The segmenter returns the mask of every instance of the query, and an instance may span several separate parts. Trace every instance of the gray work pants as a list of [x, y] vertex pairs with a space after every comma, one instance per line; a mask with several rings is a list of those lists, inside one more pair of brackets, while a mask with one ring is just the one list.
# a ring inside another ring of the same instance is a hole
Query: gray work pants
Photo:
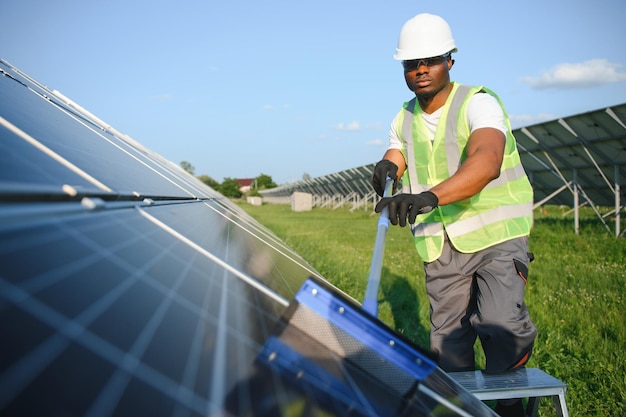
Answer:
[[529, 262], [527, 237], [509, 240], [473, 254], [458, 253], [446, 238], [441, 258], [425, 264], [426, 286], [431, 308], [431, 349], [438, 358], [439, 364], [446, 372], [473, 370], [475, 365], [473, 347], [478, 336], [486, 356], [486, 372], [502, 372], [525, 364], [530, 356], [537, 331], [531, 320], [524, 299], [524, 294]]

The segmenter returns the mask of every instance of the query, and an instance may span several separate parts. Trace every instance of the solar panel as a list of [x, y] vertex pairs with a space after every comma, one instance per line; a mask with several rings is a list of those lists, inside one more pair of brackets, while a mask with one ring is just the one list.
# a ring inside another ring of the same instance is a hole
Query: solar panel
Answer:
[[360, 167], [358, 167], [310, 179], [282, 185], [275, 188], [260, 191], [264, 198], [289, 197], [294, 191], [310, 193], [317, 195], [327, 194], [332, 195], [338, 194], [348, 196], [346, 195], [354, 194], [360, 198], [364, 198], [373, 197], [375, 194], [372, 188], [370, 179], [372, 175], [375, 164], [370, 164]]
[[[626, 103], [618, 106], [602, 109], [518, 129], [514, 132], [520, 146], [522, 161], [528, 173], [534, 188], [536, 201], [541, 201], [563, 185], [572, 190], [575, 183], [587, 204], [614, 207], [624, 196], [624, 190], [620, 194], [617, 185], [626, 183]], [[573, 206], [574, 202], [571, 192], [555, 194], [551, 199], [551, 203]]]
[[[59, 93], [45, 87], [6, 62], [0, 61], [0, 341], [0, 414], [14, 416], [162, 416], [325, 415], [330, 416], [435, 415], [435, 410], [444, 410], [449, 415], [493, 415], [489, 409], [449, 379], [418, 347], [403, 339], [374, 318], [366, 316], [355, 301], [332, 286], [301, 257], [227, 199], [181, 169], [95, 117]], [[303, 295], [310, 286], [359, 319], [368, 330], [398, 343], [407, 353], [381, 356], [375, 340], [364, 341], [341, 321], [332, 321], [321, 306]], [[365, 369], [350, 355], [340, 354], [349, 346], [358, 346], [353, 352], [381, 363], [376, 372]], [[344, 336], [322, 337], [304, 326], [293, 311], [309, 311], [306, 322]], [[419, 358], [429, 366], [418, 375], [398, 365], [398, 359]], [[401, 375], [399, 386], [380, 375]]]

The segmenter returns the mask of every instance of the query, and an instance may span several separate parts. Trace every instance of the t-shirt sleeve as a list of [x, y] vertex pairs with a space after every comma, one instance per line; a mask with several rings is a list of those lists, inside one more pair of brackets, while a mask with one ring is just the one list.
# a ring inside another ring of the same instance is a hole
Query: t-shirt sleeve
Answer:
[[403, 146], [402, 139], [401, 141], [399, 133], [397, 130], [399, 115], [397, 115], [393, 120], [390, 127], [389, 132], [389, 144], [387, 149], [397, 149], [402, 150]]
[[506, 135], [507, 130], [504, 113], [497, 99], [488, 93], [477, 93], [471, 98], [467, 108], [467, 114], [470, 132], [485, 127], [495, 128], [501, 131]]

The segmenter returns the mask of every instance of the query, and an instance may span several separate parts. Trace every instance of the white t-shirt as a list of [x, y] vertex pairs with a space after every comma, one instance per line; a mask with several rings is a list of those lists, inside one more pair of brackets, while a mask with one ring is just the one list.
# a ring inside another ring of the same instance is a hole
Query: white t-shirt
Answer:
[[[503, 112], [496, 98], [487, 93], [477, 93], [471, 97], [467, 107], [467, 115], [470, 133], [477, 129], [488, 127], [495, 128], [501, 131], [506, 135], [507, 131]], [[423, 120], [429, 134], [431, 141], [434, 139], [435, 131], [443, 109], [443, 107], [430, 114], [422, 112]], [[388, 149], [402, 149], [402, 142], [397, 130], [397, 119], [401, 115], [397, 115], [393, 121], [389, 133], [389, 145]]]

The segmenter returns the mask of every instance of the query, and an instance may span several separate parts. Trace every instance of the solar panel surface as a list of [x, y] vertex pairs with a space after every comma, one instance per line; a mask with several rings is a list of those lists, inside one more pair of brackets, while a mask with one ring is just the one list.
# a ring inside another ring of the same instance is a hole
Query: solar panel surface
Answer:
[[[310, 340], [291, 326], [287, 313], [302, 304], [293, 300], [309, 277], [332, 289], [312, 267], [267, 230], [222, 196], [172, 164], [5, 62], [0, 60], [0, 335], [0, 414], [10, 416], [269, 416], [322, 415], [326, 416], [425, 415], [492, 415], [490, 410], [435, 368], [411, 391], [390, 390], [367, 371], [336, 350], [344, 345], [340, 340]], [[342, 305], [359, 308], [348, 296], [333, 288], [333, 294]], [[324, 316], [308, 316], [322, 327], [332, 326]], [[371, 357], [380, 354], [365, 344], [358, 349]], [[372, 330], [385, 327], [371, 319]]]

